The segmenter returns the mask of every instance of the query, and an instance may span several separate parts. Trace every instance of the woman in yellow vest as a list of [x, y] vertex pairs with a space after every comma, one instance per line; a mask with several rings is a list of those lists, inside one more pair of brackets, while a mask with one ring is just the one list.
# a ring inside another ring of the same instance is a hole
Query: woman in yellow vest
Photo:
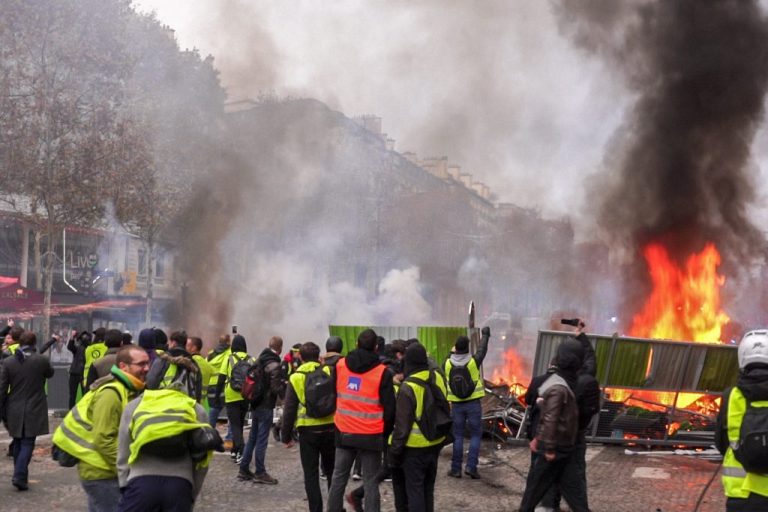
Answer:
[[[310, 512], [323, 512], [323, 503], [319, 480], [319, 464], [321, 464], [325, 475], [332, 475], [333, 471], [335, 453], [334, 414], [319, 419], [311, 417], [307, 414], [305, 388], [306, 376], [322, 365], [319, 361], [320, 347], [309, 341], [300, 346], [298, 355], [302, 363], [290, 376], [283, 408], [283, 420], [281, 432], [281, 440], [288, 447], [293, 446], [292, 430], [295, 424], [299, 434], [300, 457], [304, 476], [304, 484]], [[325, 366], [321, 369], [330, 376], [332, 368]], [[327, 483], [330, 489], [330, 478]]]
[[[715, 442], [718, 449], [724, 456], [722, 474], [723, 489], [727, 498], [726, 507], [727, 512], [768, 511], [768, 474], [747, 471], [737, 457], [741, 457], [740, 451], [744, 440], [741, 431], [744, 418], [749, 405], [757, 411], [764, 410], [768, 420], [768, 330], [746, 332], [738, 347], [738, 361], [740, 373], [736, 386], [727, 390], [723, 397], [717, 420]], [[751, 449], [752, 454], [764, 460], [768, 459], [768, 455], [759, 453], [761, 448]]]
[[431, 378], [443, 394], [444, 401], [446, 389], [445, 381], [438, 372], [429, 370], [426, 348], [419, 343], [413, 343], [406, 349], [404, 361], [404, 372], [406, 379], [401, 386], [397, 398], [395, 422], [388, 453], [388, 461], [393, 470], [393, 486], [398, 509], [405, 505], [409, 511], [416, 512], [423, 511], [434, 512], [434, 488], [438, 465], [438, 457], [444, 441], [444, 436], [430, 441], [422, 434], [417, 423], [423, 413], [425, 387], [410, 381], [416, 379], [427, 384]]

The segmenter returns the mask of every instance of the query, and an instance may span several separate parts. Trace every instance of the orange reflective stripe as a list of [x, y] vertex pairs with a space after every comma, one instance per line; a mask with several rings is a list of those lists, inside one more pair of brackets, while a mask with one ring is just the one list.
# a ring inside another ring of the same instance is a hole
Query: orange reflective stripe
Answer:
[[335, 423], [340, 432], [354, 434], [382, 434], [384, 429], [383, 408], [380, 402], [379, 391], [385, 366], [380, 364], [364, 374], [353, 373], [347, 366], [345, 359], [341, 359], [336, 365], [337, 377], [337, 408], [335, 416]]

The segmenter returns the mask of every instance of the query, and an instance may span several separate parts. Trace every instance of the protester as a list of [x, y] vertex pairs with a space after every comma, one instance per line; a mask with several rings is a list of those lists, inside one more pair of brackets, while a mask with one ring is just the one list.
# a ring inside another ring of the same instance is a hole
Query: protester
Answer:
[[[174, 379], [167, 388], [146, 391], [127, 405], [122, 415], [119, 430], [117, 463], [119, 484], [123, 491], [118, 510], [122, 512], [167, 511], [190, 512], [202, 487], [214, 446], [220, 447], [221, 440], [215, 430], [210, 427], [206, 413], [194, 396], [188, 396], [185, 384], [200, 376], [181, 377]], [[192, 370], [179, 364], [177, 371], [183, 373]], [[169, 351], [174, 350], [174, 342], [170, 341]]]
[[322, 363], [331, 367], [335, 367], [338, 361], [343, 357], [341, 353], [343, 349], [343, 340], [337, 336], [330, 336], [326, 342], [326, 353], [321, 357]]
[[85, 357], [83, 387], [87, 390], [87, 378], [92, 364], [106, 353], [107, 349], [104, 339], [106, 334], [106, 328], [100, 327], [93, 331], [93, 341], [85, 350]]
[[[118, 432], [122, 413], [127, 403], [143, 390], [145, 378], [149, 368], [149, 356], [139, 347], [129, 345], [119, 349], [109, 374], [94, 381], [92, 388], [66, 417], [54, 435], [53, 441], [57, 447], [78, 459], [78, 473], [83, 487], [88, 497], [88, 512], [116, 512], [120, 496], [120, 488], [117, 477]], [[92, 445], [92, 449], [84, 448]]]
[[116, 362], [116, 356], [122, 345], [122, 333], [116, 329], [111, 329], [105, 332], [104, 343], [106, 347], [106, 352], [99, 358], [93, 362], [86, 377], [86, 390], [90, 389], [91, 385], [98, 379], [110, 374], [110, 370]]
[[138, 346], [145, 350], [150, 360], [151, 365], [157, 357], [156, 334], [155, 329], [151, 328], [140, 330], [138, 341]]
[[[269, 436], [273, 421], [275, 405], [278, 397], [283, 394], [283, 376], [279, 357], [282, 350], [283, 342], [282, 338], [278, 336], [272, 336], [269, 341], [268, 346], [261, 353], [256, 362], [262, 368], [267, 387], [265, 394], [258, 403], [251, 404], [252, 418], [252, 423], [247, 444], [240, 464], [238, 479], [243, 480], [252, 480], [256, 483], [267, 484], [277, 484], [278, 480], [272, 476], [266, 471], [265, 462]], [[254, 473], [250, 471], [251, 455], [254, 460]]]
[[[202, 339], [198, 337], [188, 337], [186, 344], [186, 349], [200, 370], [202, 386], [200, 394], [201, 399], [200, 402], [208, 414], [210, 407], [208, 397], [208, 390], [209, 384], [214, 373], [213, 367], [201, 354], [203, 343]], [[215, 429], [215, 420], [213, 425]]]
[[477, 467], [482, 436], [482, 408], [481, 401], [485, 394], [485, 386], [481, 373], [482, 364], [487, 352], [490, 331], [490, 327], [483, 327], [482, 338], [477, 352], [473, 355], [469, 353], [469, 339], [465, 336], [459, 336], [454, 346], [454, 353], [445, 361], [444, 374], [448, 382], [448, 399], [451, 404], [454, 437], [451, 467], [448, 473], [450, 477], [460, 478], [464, 453], [463, 449], [465, 425], [469, 426], [470, 444], [464, 473], [474, 479], [480, 478]]
[[582, 489], [580, 476], [574, 472], [568, 474], [564, 471], [573, 453], [577, 438], [579, 412], [574, 393], [579, 373], [584, 357], [584, 349], [577, 340], [566, 340], [559, 345], [557, 352], [557, 370], [539, 387], [541, 415], [536, 434], [530, 444], [530, 449], [535, 455], [527, 479], [526, 486], [520, 507], [521, 512], [532, 512], [548, 490], [555, 482], [559, 482], [560, 491], [574, 512], [588, 512], [585, 494]]
[[243, 431], [244, 424], [249, 405], [238, 390], [233, 388], [233, 371], [240, 362], [253, 363], [252, 358], [248, 355], [245, 337], [236, 334], [232, 340], [231, 352], [220, 368], [216, 389], [215, 402], [218, 403], [223, 390], [228, 420], [232, 430], [233, 442], [231, 453], [232, 460], [239, 465], [242, 461], [244, 448]]
[[395, 398], [392, 386], [392, 376], [380, 362], [375, 350], [377, 339], [376, 332], [367, 328], [358, 336], [357, 348], [336, 364], [336, 379], [337, 407], [335, 416], [336, 434], [335, 464], [327, 506], [329, 512], [341, 512], [345, 489], [355, 457], [360, 457], [362, 461], [365, 495], [364, 509], [368, 512], [378, 512], [380, 508], [380, 495], [376, 478], [379, 471], [385, 442], [392, 430], [395, 412]]
[[[320, 349], [316, 344], [309, 342], [301, 346], [299, 354], [302, 363], [290, 377], [286, 393], [283, 412], [283, 421], [281, 435], [282, 442], [289, 448], [293, 446], [292, 430], [295, 424], [298, 432], [300, 457], [304, 478], [304, 485], [308, 502], [309, 512], [323, 512], [323, 503], [319, 480], [319, 465], [322, 465], [325, 474], [330, 476], [333, 472], [335, 451], [334, 442], [334, 413], [319, 419], [308, 415], [306, 392], [307, 375], [313, 373], [319, 368], [328, 375], [328, 379], [332, 380], [332, 368], [319, 362]], [[327, 485], [330, 489], [330, 480]]]
[[20, 326], [11, 324], [6, 336], [11, 338], [5, 341], [5, 347], [0, 354], [0, 360], [3, 360], [15, 354], [16, 350], [20, 347], [20, 339], [25, 330]]
[[434, 396], [435, 402], [443, 401], [447, 410], [445, 381], [437, 371], [429, 369], [427, 353], [423, 345], [417, 343], [409, 346], [405, 353], [404, 364], [405, 379], [397, 396], [396, 415], [388, 456], [390, 464], [393, 468], [393, 482], [396, 509], [411, 512], [434, 512], [434, 489], [437, 472], [439, 454], [445, 440], [444, 436], [429, 440], [420, 429], [418, 423], [427, 412], [424, 407], [426, 389], [437, 390], [439, 396]]
[[[213, 370], [212, 376], [208, 383], [210, 414], [210, 420], [211, 426], [215, 428], [219, 416], [224, 406], [220, 398], [216, 396], [216, 390], [221, 368], [231, 352], [230, 347], [230, 335], [222, 335], [219, 339], [218, 345], [208, 353], [207, 360]], [[225, 438], [225, 440], [231, 439], [231, 430]], [[228, 430], [232, 427], [228, 425]]]
[[84, 394], [81, 387], [84, 381], [83, 375], [85, 366], [85, 350], [91, 344], [92, 337], [89, 332], [85, 331], [78, 334], [73, 330], [67, 345], [67, 349], [73, 354], [73, 359], [69, 369], [69, 409], [72, 409], [77, 401], [79, 395]]
[[26, 332], [20, 336], [19, 347], [12, 356], [5, 359], [0, 370], [0, 415], [9, 434], [13, 439], [13, 451], [14, 469], [11, 484], [21, 491], [28, 490], [28, 469], [37, 436], [48, 434], [48, 410], [45, 389], [46, 380], [53, 376], [54, 370], [47, 358], [37, 353], [37, 339], [34, 333]]
[[124, 346], [132, 344], [133, 338], [132, 334], [128, 331], [126, 331], [122, 333], [122, 346]]
[[168, 341], [167, 350], [159, 354], [152, 364], [147, 377], [147, 389], [167, 389], [173, 384], [180, 385], [185, 394], [201, 401], [202, 379], [200, 369], [186, 350], [187, 334], [183, 331], [174, 331]]
[[726, 499], [726, 512], [747, 512], [768, 510], [768, 477], [765, 469], [768, 452], [764, 443], [764, 433], [756, 434], [757, 443], [749, 442], [749, 435], [764, 429], [766, 418], [765, 408], [751, 405], [768, 401], [768, 329], [746, 332], [738, 347], [737, 357], [740, 372], [736, 385], [726, 390], [723, 396], [716, 423], [715, 443], [718, 450], [723, 456], [722, 484]]

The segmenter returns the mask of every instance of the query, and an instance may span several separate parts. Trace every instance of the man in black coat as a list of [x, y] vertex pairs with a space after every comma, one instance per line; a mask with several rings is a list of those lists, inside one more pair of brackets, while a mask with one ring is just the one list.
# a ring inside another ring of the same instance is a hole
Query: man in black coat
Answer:
[[20, 340], [20, 347], [13, 356], [5, 359], [0, 370], [0, 416], [14, 442], [13, 456], [14, 460], [14, 471], [11, 483], [19, 490], [28, 490], [28, 469], [37, 436], [49, 434], [47, 402], [45, 392], [45, 381], [53, 376], [54, 370], [50, 363], [49, 359], [37, 353], [36, 348], [37, 339], [34, 333], [25, 331]]

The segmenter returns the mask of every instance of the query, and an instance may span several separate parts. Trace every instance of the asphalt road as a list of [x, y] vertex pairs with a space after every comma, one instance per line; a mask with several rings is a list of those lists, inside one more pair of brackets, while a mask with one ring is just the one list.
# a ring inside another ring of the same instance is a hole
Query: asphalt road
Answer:
[[[670, 455], [628, 455], [622, 447], [595, 445], [589, 447], [587, 453], [590, 508], [595, 512], [693, 512], [701, 497], [700, 512], [722, 511], [725, 507], [719, 475], [712, 478], [719, 469], [718, 463], [693, 456]], [[236, 481], [237, 468], [227, 455], [216, 454], [196, 507], [197, 511], [235, 511], [240, 510], [274, 512], [306, 510], [298, 448], [287, 449], [271, 440], [266, 463], [268, 472], [279, 479], [279, 485], [269, 486]], [[436, 491], [436, 511], [516, 511], [523, 491], [529, 458], [528, 448], [506, 446], [499, 449], [492, 443], [484, 441], [479, 469], [482, 480], [453, 479], [446, 476], [450, 461], [450, 446], [441, 453]], [[0, 456], [0, 511], [87, 511], [85, 495], [80, 487], [76, 468], [62, 468], [50, 459], [50, 435], [40, 439], [30, 469], [30, 491], [18, 492], [11, 485], [12, 459]], [[391, 484], [383, 483], [381, 489], [383, 511], [394, 511]], [[4, 429], [0, 434], [0, 448], [4, 454], [9, 441]], [[350, 488], [358, 483], [350, 481]], [[52, 420], [53, 427], [59, 420]]]

